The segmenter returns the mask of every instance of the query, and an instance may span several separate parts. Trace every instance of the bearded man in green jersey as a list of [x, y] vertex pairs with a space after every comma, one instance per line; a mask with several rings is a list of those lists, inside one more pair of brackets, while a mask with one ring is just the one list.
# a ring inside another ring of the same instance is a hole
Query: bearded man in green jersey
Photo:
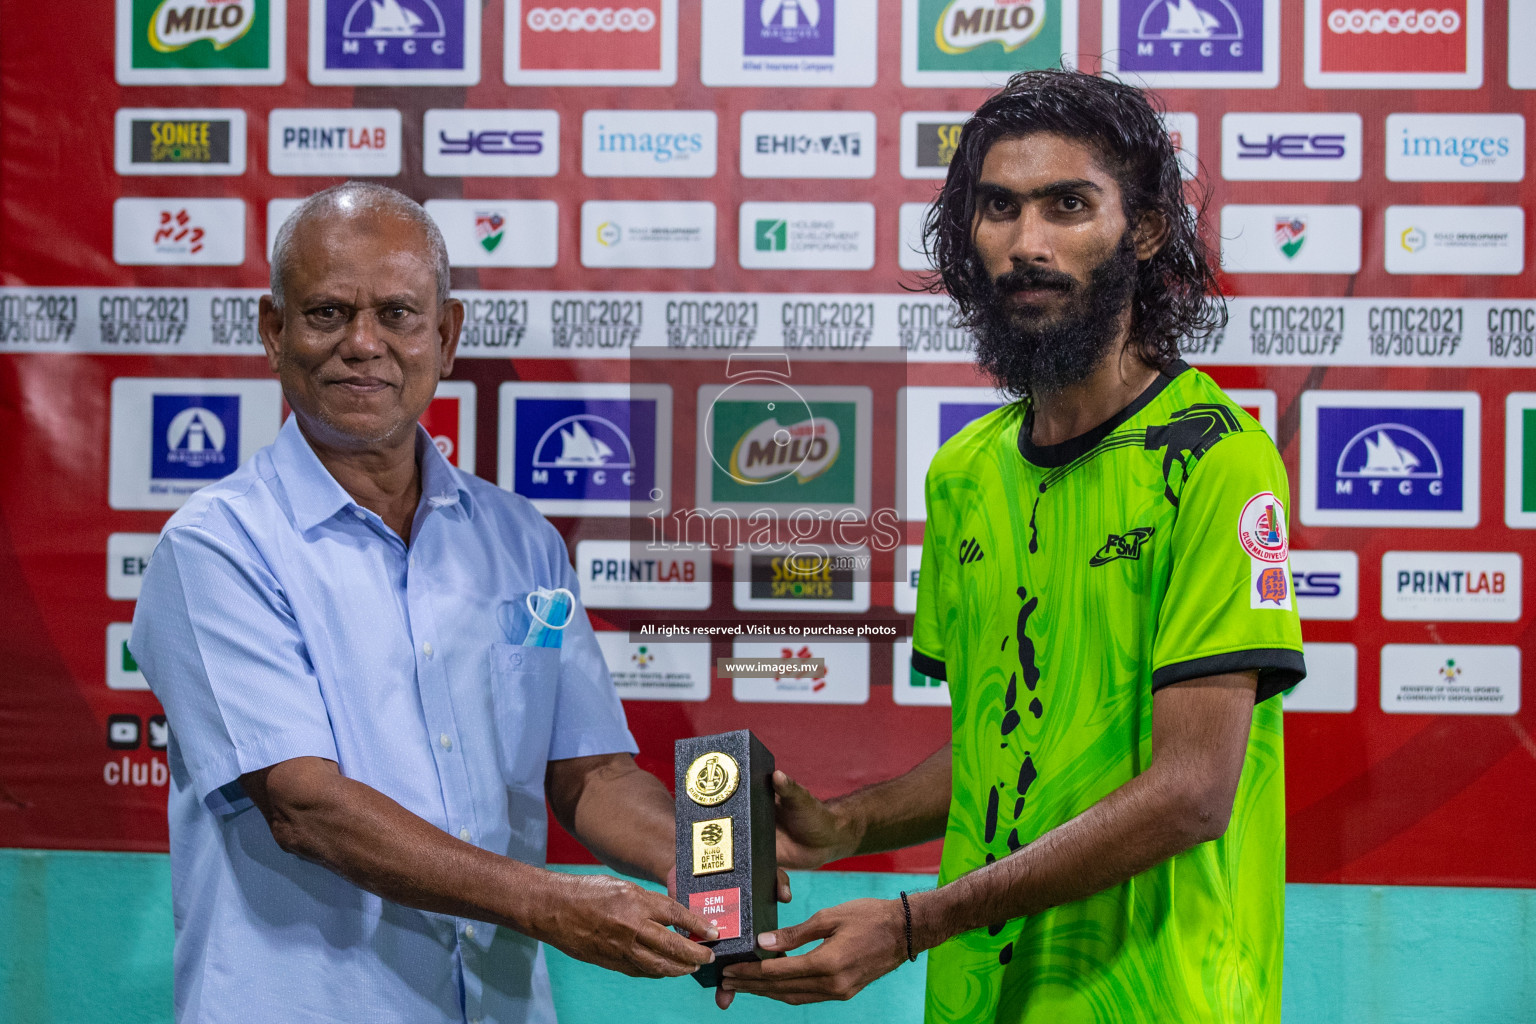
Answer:
[[764, 948], [785, 951], [822, 939], [805, 955], [726, 967], [721, 1004], [746, 991], [797, 1003], [849, 997], [917, 952], [928, 949], [927, 1021], [1279, 1024], [1283, 929], [1284, 799], [1280, 693], [1305, 675], [1287, 560], [1287, 475], [1267, 433], [1204, 374], [1178, 360], [1178, 341], [1223, 323], [1210, 254], [1185, 199], [1175, 147], [1143, 92], [1109, 79], [1060, 70], [1020, 73], [968, 120], [926, 231], [939, 276], [976, 336], [978, 365], [1017, 401], [973, 423], [943, 446], [930, 469], [912, 671], [949, 682], [953, 740], [904, 776], [824, 803], [778, 772], [779, 863], [799, 868], [944, 837], [939, 888], [893, 900], [855, 900], [759, 938]]

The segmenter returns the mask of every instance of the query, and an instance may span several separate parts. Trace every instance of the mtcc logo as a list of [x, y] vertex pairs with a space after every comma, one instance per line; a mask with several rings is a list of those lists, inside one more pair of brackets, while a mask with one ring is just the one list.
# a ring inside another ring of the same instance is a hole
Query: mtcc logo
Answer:
[[1353, 495], [1355, 481], [1361, 481], [1373, 495], [1381, 493], [1384, 486], [1394, 488], [1401, 496], [1413, 495], [1416, 484], [1426, 488], [1430, 495], [1440, 496], [1444, 488], [1444, 469], [1440, 454], [1427, 436], [1415, 428], [1399, 423], [1378, 423], [1358, 432], [1345, 445], [1338, 459], [1335, 471], [1337, 492]]

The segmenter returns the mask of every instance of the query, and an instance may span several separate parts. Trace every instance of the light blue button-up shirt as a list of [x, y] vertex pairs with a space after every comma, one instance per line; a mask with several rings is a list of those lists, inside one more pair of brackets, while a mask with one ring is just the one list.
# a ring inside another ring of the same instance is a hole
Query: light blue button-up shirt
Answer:
[[524, 599], [534, 587], [578, 589], [561, 537], [527, 501], [450, 466], [422, 431], [417, 435], [423, 492], [408, 547], [376, 514], [357, 505], [321, 464], [290, 417], [276, 440], [229, 477], [197, 493], [167, 524], [145, 575], [130, 646], [171, 724], [169, 817], [175, 930], [175, 1007], [178, 1020], [205, 1022], [542, 1022], [555, 1020], [540, 944], [508, 928], [399, 907], [281, 849], [237, 780], [242, 774], [302, 755], [334, 759], [343, 775], [371, 786], [455, 838], [542, 867], [546, 846], [545, 771], [546, 761], [636, 749], [587, 618], [576, 613], [559, 649], [523, 647], [531, 620]]

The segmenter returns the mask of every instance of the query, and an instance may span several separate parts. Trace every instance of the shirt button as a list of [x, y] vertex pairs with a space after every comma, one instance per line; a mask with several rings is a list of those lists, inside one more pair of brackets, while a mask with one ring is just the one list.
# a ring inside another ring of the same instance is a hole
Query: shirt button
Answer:
[[358, 519], [366, 519], [366, 511], [360, 508], [354, 508], [353, 513]]
[[474, 926], [471, 924], [464, 927], [464, 936], [468, 939], [473, 940], [475, 937], [475, 931]]
[[461, 840], [467, 843], [471, 841], [471, 832], [466, 828], [461, 828], [458, 835]]
[[440, 746], [446, 751], [451, 751], [453, 744], [451, 739], [448, 734], [444, 733], [440, 735], [439, 740]]
[[422, 652], [429, 660], [433, 655], [433, 648], [430, 642], [424, 642], [422, 646]]

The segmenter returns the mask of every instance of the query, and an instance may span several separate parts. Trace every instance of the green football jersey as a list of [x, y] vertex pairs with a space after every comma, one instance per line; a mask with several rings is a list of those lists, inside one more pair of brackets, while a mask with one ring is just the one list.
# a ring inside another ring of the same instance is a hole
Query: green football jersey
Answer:
[[927, 517], [914, 639], [913, 671], [948, 680], [952, 701], [953, 793], [941, 864], [941, 884], [1005, 856], [1082, 812], [1150, 765], [1153, 694], [1162, 686], [1219, 673], [1258, 670], [1258, 703], [1228, 832], [1091, 898], [955, 937], [929, 953], [927, 1021], [1278, 1024], [1280, 1012], [1285, 832], [1281, 708], [1275, 696], [1305, 675], [1287, 560], [1286, 475], [1271, 438], [1205, 374], [1175, 362], [1128, 408], [1086, 435], [1052, 446], [1034, 446], [1026, 403], [1013, 404], [975, 421], [941, 448], [926, 478]]

